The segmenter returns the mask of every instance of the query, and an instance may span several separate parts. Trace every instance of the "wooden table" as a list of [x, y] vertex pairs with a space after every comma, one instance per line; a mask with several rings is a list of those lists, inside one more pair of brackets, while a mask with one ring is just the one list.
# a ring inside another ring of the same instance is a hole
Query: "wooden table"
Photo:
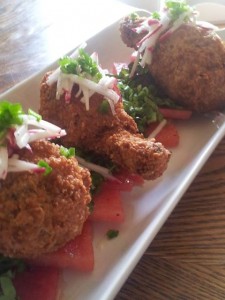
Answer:
[[[225, 138], [218, 146], [160, 231], [116, 297], [116, 300], [129, 299], [167, 299], [225, 299]], [[64, 1], [57, 4], [53, 1], [35, 0], [19, 1], [1, 0], [0, 5], [0, 91], [2, 92], [43, 68], [73, 47], [73, 36], [88, 33], [79, 28], [71, 30], [75, 18], [79, 16], [75, 11], [73, 15], [67, 5], [72, 5], [72, 1]], [[65, 19], [60, 17], [66, 15]]]

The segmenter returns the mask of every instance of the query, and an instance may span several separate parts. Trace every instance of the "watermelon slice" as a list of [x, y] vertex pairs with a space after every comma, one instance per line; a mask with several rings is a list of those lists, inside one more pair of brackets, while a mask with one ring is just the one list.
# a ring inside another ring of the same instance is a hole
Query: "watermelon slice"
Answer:
[[[178, 146], [179, 145], [179, 141], [180, 139], [178, 131], [176, 127], [173, 123], [169, 122], [160, 130], [160, 131], [155, 137], [155, 139], [156, 141], [161, 143], [167, 148], [174, 148]], [[154, 130], [158, 125], [159, 123], [155, 122], [157, 123], [151, 123], [148, 127], [145, 132], [145, 137], [149, 136], [150, 133], [154, 131]]]
[[92, 245], [93, 239], [93, 234], [91, 225], [88, 221], [84, 225], [83, 230], [81, 235], [76, 237], [75, 239], [69, 242], [63, 247], [55, 252], [43, 255], [39, 257], [33, 261], [28, 262], [33, 265], [40, 265], [47, 266], [56, 267], [60, 269], [67, 268], [78, 270], [84, 272], [89, 272], [93, 270], [94, 266], [94, 258], [93, 243]]
[[107, 182], [103, 183], [100, 190], [95, 194], [93, 198], [94, 202], [94, 210], [92, 214], [90, 215], [89, 219], [93, 221], [98, 221], [111, 222], [122, 223], [124, 220], [124, 212], [122, 204], [121, 193], [118, 189], [115, 189], [111, 187], [110, 182]]
[[37, 266], [39, 267], [32, 267], [21, 273], [17, 273], [15, 278], [13, 282], [17, 293], [18, 299], [23, 300], [41, 300], [45, 299], [49, 300], [53, 300], [57, 299], [57, 296], [59, 292], [59, 288], [60, 272], [57, 268], [43, 267]]

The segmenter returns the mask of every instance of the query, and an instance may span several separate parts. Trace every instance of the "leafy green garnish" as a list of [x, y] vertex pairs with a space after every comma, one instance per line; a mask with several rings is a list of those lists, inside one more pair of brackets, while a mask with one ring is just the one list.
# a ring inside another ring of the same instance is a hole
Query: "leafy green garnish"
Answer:
[[61, 155], [66, 157], [67, 158], [74, 157], [75, 155], [75, 148], [73, 147], [68, 148], [61, 146], [60, 149], [60, 153]]
[[139, 16], [137, 13], [133, 12], [134, 13], [131, 13], [129, 17], [130, 17], [131, 21], [133, 22], [137, 20]]
[[151, 17], [154, 19], [160, 20], [160, 13], [156, 11], [154, 12], [152, 12]]
[[4, 274], [0, 276], [0, 285], [1, 289], [0, 296], [0, 300], [16, 300], [16, 291], [12, 280], [14, 276], [12, 272], [10, 271], [9, 271]]
[[69, 74], [73, 74], [81, 76], [86, 78], [91, 76], [92, 80], [96, 82], [98, 82], [102, 77], [102, 75], [99, 70], [98, 67], [97, 63], [91, 58], [89, 54], [86, 53], [83, 49], [79, 49], [79, 55], [77, 58], [73, 58], [66, 56], [60, 59], [59, 62], [60, 68], [63, 73]]
[[101, 185], [104, 180], [104, 177], [100, 174], [96, 172], [92, 171], [91, 172], [92, 183], [91, 188], [91, 194], [94, 194], [98, 189]]
[[173, 108], [177, 107], [172, 100], [165, 96], [160, 93], [156, 87], [150, 75], [147, 67], [143, 68], [138, 64], [135, 75], [130, 79], [130, 71], [132, 67], [132, 63], [128, 69], [123, 68], [117, 77], [118, 81], [118, 86], [121, 92], [125, 111], [134, 119], [137, 124], [139, 131], [143, 133], [147, 126], [147, 125], [153, 122], [160, 121], [164, 118], [163, 117], [159, 110], [159, 107], [169, 107]]
[[123, 103], [125, 111], [134, 119], [138, 126], [140, 132], [143, 132], [149, 123], [159, 121], [163, 118], [158, 109], [158, 107], [152, 99], [150, 91], [148, 87], [142, 87], [142, 85], [138, 85], [137, 87], [131, 87], [122, 85], [124, 84], [119, 84], [119, 87], [123, 96]]
[[23, 261], [22, 260], [9, 258], [0, 255], [0, 300], [14, 300], [18, 299], [17, 297], [15, 288], [12, 280], [17, 272], [21, 272], [25, 270], [25, 265]]
[[173, 21], [179, 18], [180, 15], [191, 10], [191, 8], [187, 3], [185, 0], [167, 0], [165, 3], [166, 8], [170, 9], [169, 10], [170, 16]]
[[42, 116], [31, 109], [28, 109], [28, 115], [30, 115], [34, 117], [35, 117], [38, 122], [42, 120]]
[[13, 125], [20, 125], [23, 123], [22, 114], [24, 114], [22, 108], [22, 106], [18, 103], [11, 103], [7, 101], [1, 101], [0, 104], [0, 121], [1, 119], [0, 126], [0, 132], [5, 130], [9, 128]]
[[99, 112], [102, 114], [108, 114], [110, 110], [110, 106], [107, 100], [104, 99], [101, 103], [99, 107]]
[[52, 168], [50, 167], [48, 163], [42, 160], [41, 159], [38, 163], [38, 166], [44, 168], [45, 168], [44, 176], [45, 174], [45, 176], [51, 173], [52, 172]]
[[108, 230], [106, 234], [108, 238], [108, 239], [112, 239], [117, 237], [119, 234], [119, 230], [111, 229], [109, 230]]
[[14, 259], [6, 257], [2, 255], [0, 255], [0, 275], [4, 274], [6, 272], [11, 269], [18, 272], [22, 272], [24, 270], [25, 266], [23, 261], [19, 259]]
[[[100, 174], [94, 171], [92, 171], [90, 172], [91, 176], [91, 183], [92, 181], [90, 192], [92, 197], [97, 191], [98, 191], [100, 187], [104, 180], [104, 177]], [[91, 214], [94, 210], [94, 206], [95, 204], [93, 198], [93, 196], [91, 201], [88, 205], [88, 207]]]
[[163, 118], [159, 112], [158, 107], [154, 101], [153, 96], [153, 90], [152, 85], [148, 82], [145, 87], [144, 78], [149, 75], [145, 68], [141, 68], [138, 66], [136, 75], [132, 79], [129, 77], [130, 69], [122, 69], [118, 76], [118, 86], [121, 92], [125, 111], [134, 119], [137, 124], [139, 131], [143, 132], [149, 123], [161, 120]]
[[77, 74], [78, 72], [78, 64], [76, 60], [72, 58], [68, 57], [70, 56], [66, 56], [64, 57], [59, 59], [59, 62], [60, 68], [63, 73], [70, 74]]

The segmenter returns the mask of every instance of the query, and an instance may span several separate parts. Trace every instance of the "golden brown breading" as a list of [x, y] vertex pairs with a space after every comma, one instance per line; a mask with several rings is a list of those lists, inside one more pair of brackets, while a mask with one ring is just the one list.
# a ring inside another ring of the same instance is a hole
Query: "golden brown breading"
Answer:
[[[153, 78], [158, 86], [163, 92], [177, 103], [194, 111], [201, 112], [206, 112], [221, 109], [225, 107], [225, 46], [217, 34], [202, 27], [191, 24], [184, 24], [174, 32], [174, 33], [158, 42], [153, 52], [153, 58], [149, 70]], [[139, 34], [134, 31], [134, 28], [138, 26], [140, 22], [144, 18], [139, 18], [134, 22], [129, 21], [129, 17], [126, 17], [121, 23], [120, 28], [122, 41], [129, 47], [136, 48], [136, 43], [143, 38], [143, 33]]]
[[98, 154], [109, 157], [114, 163], [124, 168], [130, 172], [139, 174], [146, 179], [154, 179], [161, 175], [165, 170], [171, 153], [159, 143], [155, 144], [153, 140], [151, 141], [144, 139], [142, 135], [138, 133], [138, 130], [135, 121], [125, 112], [121, 100], [115, 107], [116, 113], [114, 116], [110, 110], [105, 114], [101, 113], [99, 109], [104, 97], [95, 93], [90, 99], [90, 109], [87, 111], [84, 104], [80, 102], [80, 98], [75, 98], [77, 86], [74, 86], [70, 103], [66, 103], [62, 95], [60, 100], [55, 100], [56, 90], [56, 84], [52, 85], [51, 87], [47, 85], [46, 80], [49, 74], [47, 74], [43, 80], [41, 86], [41, 98], [40, 113], [45, 119], [66, 129], [67, 135], [61, 139], [61, 143], [66, 146], [78, 146], [88, 151], [92, 151]]
[[24, 149], [20, 151], [20, 159], [36, 163], [40, 160], [46, 161], [52, 168], [52, 172], [48, 175], [26, 172], [16, 173], [9, 173], [6, 179], [0, 181], [1, 186], [0, 191], [0, 230], [1, 234], [0, 245], [0, 253], [12, 257], [20, 257], [31, 258], [46, 253], [54, 251], [76, 236], [80, 234], [84, 223], [89, 214], [89, 210], [87, 206], [91, 199], [89, 193], [91, 182], [89, 171], [79, 166], [75, 158], [66, 158], [60, 155], [58, 146], [45, 141], [31, 143], [33, 153], [28, 150]]
[[225, 108], [225, 47], [221, 40], [215, 33], [209, 32], [200, 27], [192, 25], [182, 25], [179, 29], [168, 38], [158, 44], [154, 52], [152, 64], [150, 66], [150, 71], [156, 82], [164, 92], [178, 103], [198, 112], [205, 112]]
[[124, 130], [119, 130], [121, 131], [106, 134], [102, 140], [101, 146], [113, 162], [114, 161], [124, 169], [127, 169], [128, 165], [130, 173], [136, 173], [141, 174], [144, 178], [149, 179], [155, 179], [161, 176], [165, 170], [165, 166], [169, 158], [169, 151], [162, 147], [162, 144], [154, 141], [154, 139], [150, 140], [143, 139], [136, 135], [131, 134]]

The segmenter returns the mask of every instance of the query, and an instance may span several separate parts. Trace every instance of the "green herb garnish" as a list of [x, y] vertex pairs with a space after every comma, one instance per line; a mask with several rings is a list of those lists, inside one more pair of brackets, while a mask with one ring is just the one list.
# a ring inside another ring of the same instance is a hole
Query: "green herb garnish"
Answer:
[[78, 72], [78, 64], [76, 60], [72, 58], [68, 57], [70, 56], [66, 56], [64, 57], [59, 59], [59, 62], [60, 68], [63, 73], [70, 74], [77, 74]]
[[99, 108], [99, 112], [102, 114], [108, 114], [110, 110], [110, 106], [107, 100], [103, 100], [100, 105]]
[[153, 100], [149, 88], [139, 85], [136, 87], [131, 87], [122, 85], [118, 85], [121, 91], [123, 96], [123, 103], [125, 111], [134, 119], [138, 126], [140, 132], [144, 132], [147, 125], [153, 122], [161, 121], [163, 118], [160, 112], [159, 112], [157, 104]]
[[162, 121], [163, 117], [159, 110], [159, 107], [163, 107], [178, 108], [171, 99], [160, 93], [153, 81], [150, 75], [147, 67], [143, 68], [138, 64], [135, 75], [130, 79], [130, 71], [132, 67], [132, 64], [130, 64], [128, 69], [123, 68], [120, 72], [118, 76], [115, 77], [118, 79], [118, 86], [121, 92], [125, 111], [134, 119], [137, 124], [139, 131], [143, 132], [150, 123], [158, 121]]
[[88, 54], [82, 49], [79, 50], [79, 55], [77, 58], [73, 58], [66, 56], [60, 59], [59, 62], [60, 68], [63, 73], [69, 74], [73, 74], [81, 76], [86, 78], [91, 76], [92, 80], [96, 82], [98, 82], [102, 77], [102, 75], [98, 68], [98, 66], [96, 62], [91, 58], [89, 54]]
[[173, 21], [178, 19], [180, 15], [186, 12], [187, 12], [191, 11], [191, 7], [187, 4], [185, 0], [167, 0], [165, 3], [165, 7], [169, 9], [170, 16]]
[[16, 295], [16, 291], [14, 286], [13, 283], [12, 279], [14, 278], [14, 274], [10, 271], [9, 271], [4, 274], [0, 276], [0, 289], [1, 287], [0, 296], [0, 300], [15, 300], [17, 299]]
[[30, 115], [36, 118], [36, 119], [39, 123], [42, 119], [42, 116], [31, 109], [28, 109], [28, 115]]
[[15, 300], [19, 299], [17, 297], [15, 288], [12, 281], [16, 273], [21, 272], [23, 272], [25, 268], [25, 264], [22, 260], [9, 258], [0, 255], [0, 300]]
[[94, 200], [93, 199], [89, 202], [88, 206], [90, 214], [93, 213], [94, 209]]
[[61, 155], [66, 157], [67, 158], [74, 157], [75, 155], [75, 148], [73, 147], [68, 148], [61, 146], [60, 149], [60, 153]]
[[17, 103], [11, 103], [7, 101], [1, 101], [0, 104], [0, 121], [1, 119], [0, 126], [0, 132], [5, 130], [9, 128], [13, 125], [20, 125], [23, 123], [22, 114], [24, 114], [23, 110], [21, 105]]
[[42, 160], [41, 159], [38, 163], [38, 166], [44, 168], [45, 168], [44, 176], [45, 174], [45, 176], [51, 173], [52, 172], [52, 168], [50, 167], [48, 163]]
[[160, 20], [160, 13], [156, 11], [154, 12], [152, 12], [151, 17], [154, 19]]
[[109, 230], [108, 230], [106, 234], [108, 238], [108, 239], [112, 239], [117, 237], [119, 234], [119, 230], [111, 229]]
[[92, 178], [91, 193], [92, 195], [98, 190], [104, 180], [104, 177], [100, 174], [96, 172], [92, 171], [91, 172], [91, 180]]
[[23, 261], [19, 259], [14, 259], [6, 257], [2, 255], [0, 255], [0, 276], [6, 272], [12, 269], [15, 271], [20, 272], [22, 272], [24, 270], [25, 266]]
[[[94, 171], [92, 171], [90, 172], [91, 176], [91, 187], [90, 192], [92, 197], [96, 192], [98, 192], [98, 191], [105, 179], [104, 178], [102, 175]], [[93, 196], [92, 198], [92, 199], [88, 205], [88, 207], [91, 214], [94, 210], [94, 208], [95, 202], [94, 204]]]
[[[149, 81], [149, 74], [147, 68], [143, 68], [138, 65], [135, 76], [132, 78], [129, 77], [131, 65], [129, 69], [122, 69], [118, 76], [118, 86], [121, 92], [125, 111], [134, 119], [137, 124], [138, 128], [140, 132], [144, 132], [144, 131], [148, 124], [157, 121], [161, 121], [163, 117], [160, 113], [157, 105], [155, 99], [154, 91], [153, 86]], [[147, 83], [144, 82], [147, 77]]]
[[131, 21], [133, 22], [137, 20], [139, 16], [137, 13], [133, 12], [134, 13], [131, 13], [129, 17], [130, 17]]

